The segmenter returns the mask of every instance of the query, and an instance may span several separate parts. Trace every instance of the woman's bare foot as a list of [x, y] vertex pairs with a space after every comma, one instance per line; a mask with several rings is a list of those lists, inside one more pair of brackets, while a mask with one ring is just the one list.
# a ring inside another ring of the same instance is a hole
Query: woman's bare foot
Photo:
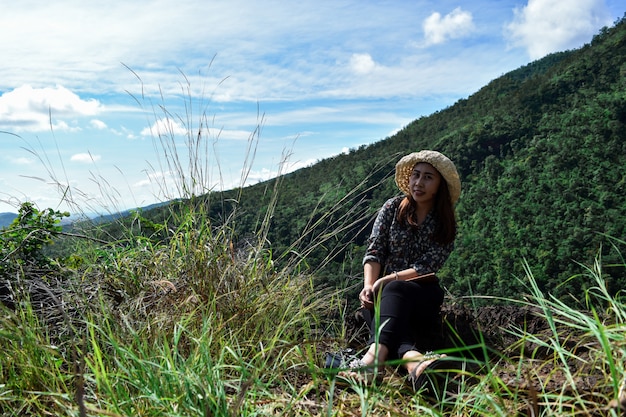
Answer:
[[346, 379], [350, 379], [365, 384], [369, 384], [375, 380], [381, 380], [384, 373], [383, 364], [386, 359], [388, 353], [388, 349], [385, 345], [379, 344], [378, 346], [372, 344], [361, 360], [352, 361], [349, 365], [347, 370], [339, 372], [338, 376]]
[[408, 374], [417, 377], [422, 374], [424, 370], [437, 360], [447, 356], [444, 354], [437, 354], [430, 352], [423, 354], [417, 351], [409, 351], [403, 356], [403, 360], [407, 361], [406, 366]]

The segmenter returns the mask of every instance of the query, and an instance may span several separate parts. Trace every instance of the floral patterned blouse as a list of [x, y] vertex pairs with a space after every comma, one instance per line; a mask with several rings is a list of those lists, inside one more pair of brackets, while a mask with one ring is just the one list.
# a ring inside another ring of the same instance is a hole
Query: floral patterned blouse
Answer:
[[401, 224], [397, 219], [397, 213], [401, 202], [404, 197], [399, 196], [390, 199], [383, 205], [374, 223], [371, 234], [368, 240], [368, 246], [362, 263], [374, 261], [382, 264], [382, 275], [413, 267], [419, 275], [438, 271], [447, 259], [453, 249], [454, 243], [442, 245], [432, 240], [430, 236], [434, 233], [436, 222], [430, 212], [424, 221], [416, 230], [410, 226]]

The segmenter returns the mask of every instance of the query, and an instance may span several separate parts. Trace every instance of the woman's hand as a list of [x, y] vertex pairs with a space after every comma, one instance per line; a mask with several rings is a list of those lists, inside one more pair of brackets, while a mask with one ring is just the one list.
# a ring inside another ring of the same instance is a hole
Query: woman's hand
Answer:
[[365, 286], [361, 291], [359, 295], [360, 302], [362, 307], [368, 309], [373, 309], [374, 305], [373, 301], [373, 297], [374, 293], [372, 287], [368, 286]]
[[375, 294], [380, 290], [381, 290], [384, 285], [385, 284], [390, 281], [394, 279], [395, 278], [385, 277], [381, 277], [383, 278], [379, 278], [374, 284], [372, 288], [372, 292]]
[[361, 306], [368, 309], [373, 309], [374, 305], [374, 298], [377, 292], [382, 289], [383, 285], [388, 282], [394, 279], [394, 277], [382, 277], [374, 282], [373, 286], [365, 286], [359, 294], [359, 298], [361, 302]]

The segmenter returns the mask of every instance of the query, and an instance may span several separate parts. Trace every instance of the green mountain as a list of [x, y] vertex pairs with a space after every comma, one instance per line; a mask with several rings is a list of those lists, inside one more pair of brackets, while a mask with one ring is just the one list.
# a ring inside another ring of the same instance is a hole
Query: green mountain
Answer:
[[[556, 295], [579, 294], [586, 281], [580, 273], [601, 253], [606, 264], [621, 260], [613, 245], [622, 246], [626, 233], [626, 19], [622, 19], [610, 28], [605, 28], [581, 49], [553, 54], [499, 77], [471, 96], [429, 116], [414, 121], [392, 137], [328, 159], [275, 180], [210, 197], [212, 215], [217, 221], [235, 213], [235, 227], [242, 237], [258, 228], [270, 206], [274, 209], [267, 237], [276, 254], [290, 251], [305, 256], [312, 272], [331, 285], [359, 284], [363, 246], [374, 215], [385, 199], [397, 193], [393, 180], [394, 164], [401, 155], [422, 149], [434, 149], [445, 153], [458, 165], [463, 185], [463, 192], [457, 208], [459, 228], [456, 250], [441, 273], [444, 284], [456, 295], [476, 294], [518, 297], [522, 288], [525, 260], [543, 289]], [[616, 291], [626, 284], [623, 268], [607, 268], [607, 284]], [[277, 200], [272, 202], [275, 186], [278, 191]]]

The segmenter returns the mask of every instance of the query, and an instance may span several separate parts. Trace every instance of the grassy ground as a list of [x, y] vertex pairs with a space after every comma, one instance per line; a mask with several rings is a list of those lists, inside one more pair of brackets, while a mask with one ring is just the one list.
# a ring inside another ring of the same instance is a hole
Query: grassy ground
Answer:
[[[537, 309], [549, 325], [547, 332], [531, 334], [521, 327], [512, 329], [518, 348], [496, 353], [490, 352], [462, 374], [456, 394], [434, 400], [410, 391], [393, 366], [388, 366], [384, 382], [374, 386], [338, 387], [332, 373], [322, 367], [325, 351], [343, 347], [346, 342], [340, 293], [317, 292], [307, 277], [292, 269], [277, 269], [270, 251], [261, 244], [235, 249], [227, 228], [212, 229], [209, 222], [192, 219], [202, 213], [190, 211], [166, 240], [156, 243], [140, 239], [104, 250], [94, 244], [91, 251], [83, 249], [82, 268], [59, 267], [36, 279], [27, 273], [19, 281], [15, 310], [3, 308], [0, 320], [0, 409], [2, 415], [217, 416], [293, 415], [298, 416], [363, 416], [454, 415], [458, 416], [565, 415], [619, 415], [617, 399], [624, 373], [626, 307], [622, 300], [608, 295], [603, 285], [601, 263], [588, 273], [596, 284], [585, 293], [590, 308], [583, 313], [540, 293], [529, 273], [530, 294], [523, 303]], [[447, 351], [451, 356], [464, 354], [460, 351]], [[526, 353], [519, 346], [534, 346]]]

